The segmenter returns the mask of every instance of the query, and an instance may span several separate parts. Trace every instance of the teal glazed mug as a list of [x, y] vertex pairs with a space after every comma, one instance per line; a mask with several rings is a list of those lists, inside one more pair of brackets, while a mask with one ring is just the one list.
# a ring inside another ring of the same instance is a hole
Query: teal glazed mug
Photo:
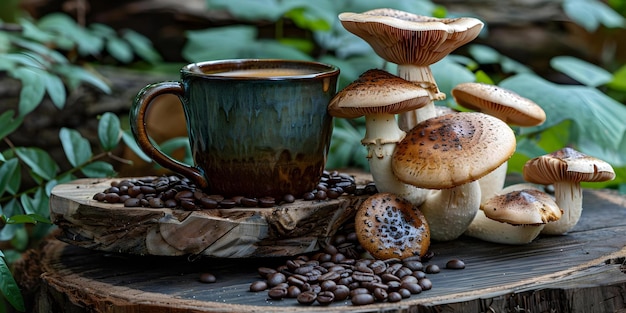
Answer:
[[[181, 80], [151, 84], [143, 88], [135, 98], [130, 111], [131, 130], [138, 145], [150, 158], [163, 167], [188, 178], [207, 193], [225, 196], [263, 197], [269, 196], [279, 199], [288, 194], [299, 196], [314, 189], [319, 182], [325, 167], [332, 130], [332, 118], [327, 111], [327, 105], [336, 92], [339, 68], [327, 64], [305, 61], [270, 59], [232, 59], [188, 64], [181, 69]], [[165, 94], [173, 94], [179, 97], [185, 116], [194, 165], [185, 164], [168, 156], [152, 143], [146, 130], [146, 112], [155, 98]]]

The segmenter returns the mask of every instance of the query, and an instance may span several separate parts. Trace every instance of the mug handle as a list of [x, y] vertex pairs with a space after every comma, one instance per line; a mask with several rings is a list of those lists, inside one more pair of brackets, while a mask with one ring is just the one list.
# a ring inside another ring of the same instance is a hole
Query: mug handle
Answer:
[[130, 126], [135, 140], [144, 153], [146, 153], [150, 158], [163, 167], [188, 178], [200, 188], [205, 189], [208, 187], [208, 183], [201, 169], [187, 165], [165, 154], [157, 147], [152, 142], [149, 138], [146, 128], [146, 114], [150, 105], [156, 97], [166, 94], [172, 94], [177, 96], [183, 104], [184, 88], [182, 83], [170, 81], [151, 84], [143, 88], [137, 95], [134, 100], [130, 110]]

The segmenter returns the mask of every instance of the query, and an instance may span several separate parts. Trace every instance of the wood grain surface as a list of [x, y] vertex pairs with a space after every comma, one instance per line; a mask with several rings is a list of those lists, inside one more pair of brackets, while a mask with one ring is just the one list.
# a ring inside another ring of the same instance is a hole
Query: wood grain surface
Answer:
[[[40, 270], [34, 280], [41, 286], [33, 295], [34, 312], [45, 312], [51, 309], [69, 312], [341, 312], [625, 312], [626, 305], [626, 199], [609, 190], [585, 190], [583, 217], [572, 233], [562, 236], [542, 236], [529, 245], [513, 246], [488, 243], [464, 236], [452, 242], [435, 243], [430, 247], [436, 256], [429, 262], [442, 267], [449, 259], [460, 258], [467, 264], [464, 270], [443, 269], [440, 273], [427, 275], [433, 283], [433, 288], [398, 303], [379, 303], [355, 307], [348, 300], [335, 303], [328, 307], [299, 305], [294, 299], [275, 301], [269, 299], [266, 292], [249, 292], [250, 283], [259, 279], [256, 270], [259, 266], [273, 266], [284, 264], [285, 258], [203, 258], [144, 256], [95, 251], [53, 240], [44, 245], [40, 252], [24, 262], [31, 265], [29, 271], [22, 265], [22, 272], [33, 272], [33, 267]], [[209, 284], [199, 282], [200, 273], [211, 272], [217, 277], [217, 282]]]

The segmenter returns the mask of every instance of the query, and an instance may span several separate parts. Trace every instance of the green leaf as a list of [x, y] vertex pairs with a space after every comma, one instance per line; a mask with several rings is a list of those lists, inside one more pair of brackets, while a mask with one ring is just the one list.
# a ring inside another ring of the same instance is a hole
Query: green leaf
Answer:
[[0, 290], [8, 302], [17, 310], [21, 312], [25, 312], [25, 308], [24, 301], [20, 289], [12, 275], [12, 274], [6, 262], [5, 261], [4, 257], [0, 257]]
[[45, 85], [43, 76], [41, 74], [30, 68], [23, 67], [19, 67], [10, 73], [13, 77], [19, 79], [22, 83], [22, 87], [20, 91], [19, 110], [19, 116], [22, 117], [33, 111], [41, 102], [45, 94]]
[[65, 64], [54, 67], [54, 71], [58, 73], [67, 79], [70, 88], [74, 89], [84, 82], [96, 88], [105, 93], [110, 94], [111, 90], [109, 86], [97, 73], [89, 71], [79, 66], [68, 64]]
[[480, 64], [498, 64], [501, 66], [503, 73], [530, 73], [533, 71], [526, 66], [506, 56], [501, 54], [496, 50], [490, 47], [484, 45], [476, 44], [471, 44], [468, 49], [471, 56], [473, 58]]
[[152, 159], [142, 151], [135, 140], [135, 139], [130, 130], [127, 130], [122, 133], [122, 139], [126, 146], [144, 161], [149, 163], [152, 162]]
[[44, 71], [41, 75], [43, 79], [47, 93], [55, 106], [60, 109], [64, 107], [66, 99], [66, 92], [65, 87], [62, 80], [57, 76]]
[[89, 141], [83, 137], [78, 131], [64, 127], [60, 130], [59, 135], [66, 157], [72, 166], [77, 167], [84, 164], [88, 162], [93, 155]]
[[0, 196], [2, 196], [4, 192], [8, 192], [13, 195], [15, 195], [19, 189], [21, 181], [21, 174], [19, 160], [16, 158], [12, 158], [0, 165]]
[[135, 53], [141, 58], [146, 61], [153, 64], [161, 62], [162, 58], [153, 46], [151, 41], [143, 35], [135, 31], [129, 29], [123, 30], [122, 36], [130, 45]]
[[0, 125], [3, 125], [0, 128], [0, 140], [1, 140], [8, 135], [14, 132], [23, 122], [24, 116], [14, 116], [14, 110], [8, 110], [1, 114], [0, 115]]
[[563, 9], [566, 15], [576, 23], [584, 28], [589, 32], [595, 32], [600, 25], [610, 28], [618, 27], [622, 28], [625, 26], [624, 17], [623, 17], [604, 3], [596, 0], [565, 0], [563, 3]]
[[64, 55], [57, 51], [41, 43], [28, 40], [15, 36], [11, 37], [11, 42], [16, 45], [27, 50], [29, 50], [41, 56], [51, 60], [56, 63], [68, 63], [67, 59]]
[[619, 91], [626, 92], [626, 65], [623, 65], [625, 66], [620, 67], [617, 71], [613, 73], [613, 77], [611, 81], [608, 85], [609, 87]]
[[6, 223], [9, 224], [24, 224], [26, 223], [35, 224], [39, 222], [43, 223], [47, 223], [50, 224], [51, 222], [49, 219], [44, 216], [43, 216], [36, 214], [22, 214], [18, 215], [14, 215], [8, 218], [7, 217]]
[[[546, 121], [540, 126], [521, 129], [521, 134], [537, 133], [548, 129], [566, 120], [572, 121], [571, 126], [567, 131], [570, 142], [564, 142], [554, 150], [559, 149], [568, 144], [573, 144], [585, 154], [585, 145], [595, 144], [607, 155], [599, 155], [595, 152], [594, 156], [603, 159], [619, 150], [626, 130], [626, 107], [594, 88], [583, 86], [560, 85], [549, 82], [535, 75], [529, 74], [518, 74], [501, 82], [500, 85], [534, 101], [542, 107], [546, 113]], [[618, 166], [626, 164], [625, 156], [619, 161]]]
[[107, 38], [106, 44], [106, 48], [108, 53], [117, 60], [123, 63], [130, 63], [133, 59], [134, 55], [131, 46], [125, 41], [119, 38], [115, 37]]
[[113, 168], [112, 164], [106, 162], [100, 161], [96, 161], [90, 163], [86, 165], [81, 168], [81, 172], [87, 177], [98, 178], [111, 177], [116, 175], [115, 169]]
[[20, 202], [26, 214], [36, 214], [48, 216], [49, 214], [49, 198], [46, 194], [44, 187], [39, 187], [35, 193], [32, 198], [25, 193], [20, 196]]
[[595, 87], [609, 83], [613, 78], [611, 73], [600, 67], [580, 59], [570, 56], [559, 56], [550, 60], [550, 63], [553, 68], [565, 74], [584, 85], [588, 86]]
[[65, 14], [61, 13], [52, 13], [40, 18], [37, 25], [41, 28], [65, 37], [71, 40], [76, 44], [80, 55], [98, 55], [105, 45], [102, 37], [94, 36], [83, 27], [77, 24], [72, 18]]
[[33, 147], [29, 148], [25, 147], [18, 147], [14, 150], [18, 156], [31, 170], [35, 174], [47, 180], [52, 180], [60, 168], [57, 165], [50, 155], [45, 151], [39, 148]]
[[101, 145], [106, 152], [110, 151], [116, 148], [122, 136], [121, 132], [121, 124], [119, 118], [114, 114], [110, 112], [106, 112], [100, 117], [98, 125], [98, 137]]

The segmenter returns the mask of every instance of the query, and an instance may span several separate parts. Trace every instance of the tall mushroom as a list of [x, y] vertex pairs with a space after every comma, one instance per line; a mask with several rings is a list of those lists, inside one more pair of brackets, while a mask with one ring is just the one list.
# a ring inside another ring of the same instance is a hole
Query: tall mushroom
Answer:
[[[468, 82], [459, 84], [453, 88], [451, 92], [457, 104], [468, 109], [488, 114], [497, 117], [512, 126], [521, 126], [525, 127], [541, 125], [545, 121], [546, 115], [543, 109], [533, 101], [507, 89], [493, 85], [474, 82]], [[500, 167], [484, 177], [479, 181], [482, 193], [481, 198], [481, 202], [485, 201], [503, 188], [507, 172], [508, 162], [506, 162]]]
[[407, 133], [406, 137], [396, 145], [392, 161], [392, 167], [396, 176], [402, 181], [420, 188], [439, 190], [431, 193], [419, 208], [426, 217], [430, 226], [431, 238], [440, 241], [453, 240], [464, 232], [474, 217], [480, 205], [480, 188], [477, 180], [495, 169], [510, 158], [515, 150], [516, 141], [513, 131], [502, 121], [494, 117], [478, 112], [461, 112], [434, 117], [419, 123]]
[[604, 161], [587, 155], [569, 147], [565, 147], [552, 153], [537, 157], [527, 161], [523, 169], [523, 177], [528, 182], [547, 185], [554, 184], [556, 203], [564, 212], [562, 217], [557, 221], [546, 225], [542, 231], [543, 234], [558, 235], [567, 233], [576, 225], [579, 220], [583, 210], [582, 205], [583, 194], [580, 182], [600, 182], [614, 179], [615, 174], [611, 165]]
[[391, 156], [397, 143], [405, 137], [405, 132], [398, 128], [396, 114], [416, 109], [425, 105], [430, 101], [428, 92], [419, 86], [387, 72], [382, 70], [374, 69], [365, 72], [356, 80], [337, 93], [328, 106], [329, 114], [335, 117], [346, 118], [353, 118], [365, 116], [366, 132], [361, 142], [367, 149], [367, 156], [373, 180], [380, 192], [390, 192], [408, 200], [417, 205], [423, 202], [428, 191], [419, 189], [411, 185], [404, 184], [394, 176], [391, 167]]
[[445, 100], [445, 94], [440, 92], [431, 71], [430, 66], [443, 58], [459, 47], [475, 39], [481, 31], [483, 24], [480, 20], [468, 17], [452, 18], [439, 18], [417, 15], [398, 10], [385, 8], [372, 10], [361, 13], [346, 12], [339, 14], [339, 18], [344, 28], [366, 41], [378, 55], [387, 61], [398, 65], [398, 76], [410, 81], [416, 82], [429, 91], [432, 101], [426, 107], [410, 112], [400, 114], [400, 128], [404, 130], [410, 129], [423, 120], [436, 116], [433, 100]]
[[561, 217], [562, 212], [552, 197], [544, 192], [527, 184], [517, 184], [503, 189], [496, 195], [483, 202], [474, 219], [464, 234], [490, 242], [517, 245], [530, 243], [538, 236], [547, 223], [556, 221]]

